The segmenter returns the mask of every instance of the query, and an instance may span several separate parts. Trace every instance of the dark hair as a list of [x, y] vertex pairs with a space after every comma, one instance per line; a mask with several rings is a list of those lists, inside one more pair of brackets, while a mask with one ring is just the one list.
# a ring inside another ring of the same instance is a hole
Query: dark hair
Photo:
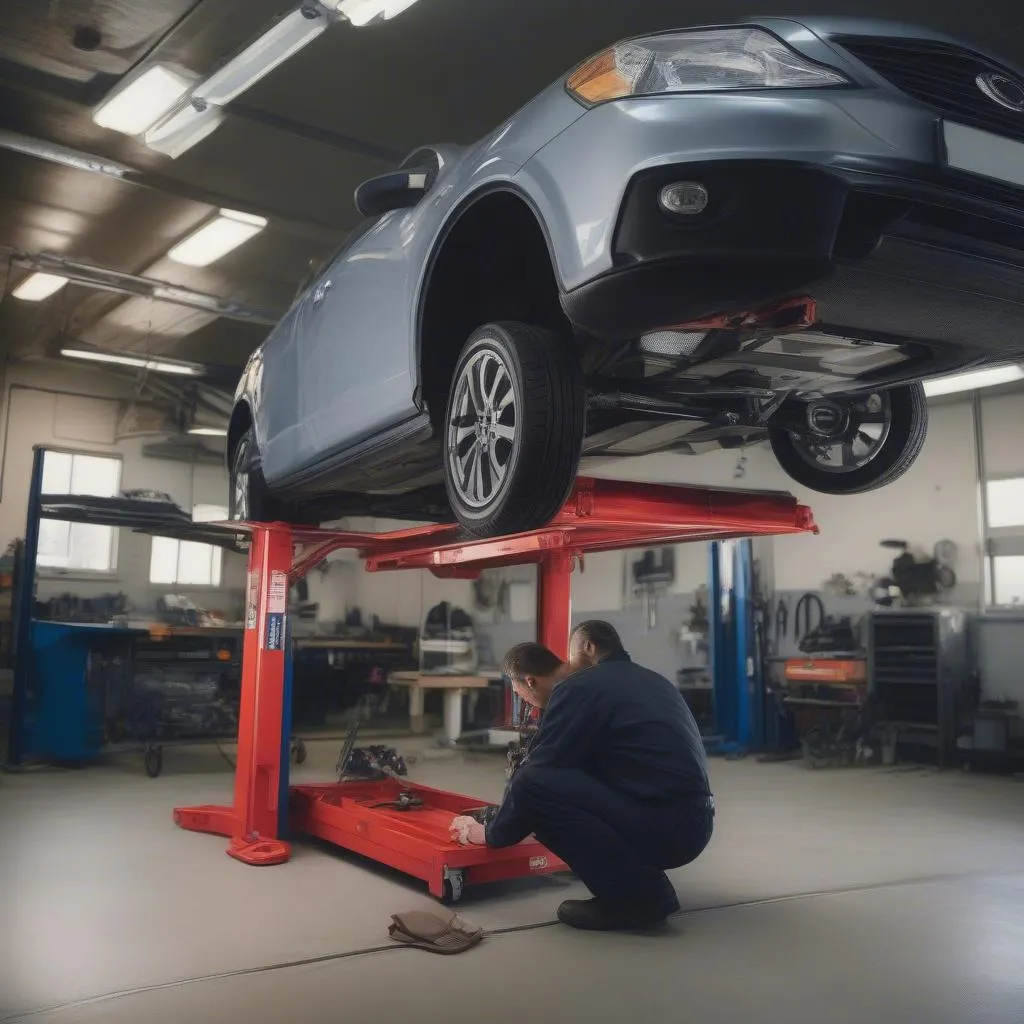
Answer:
[[515, 645], [507, 653], [503, 661], [502, 671], [505, 676], [514, 681], [521, 681], [528, 676], [541, 677], [552, 675], [564, 663], [553, 652], [543, 645], [535, 642], [526, 642]]
[[605, 655], [619, 652], [624, 649], [621, 639], [615, 628], [609, 622], [601, 620], [588, 620], [579, 624], [573, 631], [573, 636], [578, 636], [582, 641], [592, 643], [598, 652]]

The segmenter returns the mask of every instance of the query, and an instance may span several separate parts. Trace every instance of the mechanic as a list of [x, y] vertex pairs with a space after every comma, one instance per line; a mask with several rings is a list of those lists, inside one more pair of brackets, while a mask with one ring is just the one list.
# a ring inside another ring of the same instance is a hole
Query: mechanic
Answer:
[[667, 679], [632, 662], [611, 624], [594, 620], [582, 624], [572, 633], [568, 665], [539, 643], [521, 643], [507, 653], [503, 668], [519, 696], [545, 711], [525, 761], [509, 783], [500, 810], [486, 827], [467, 817], [456, 817], [452, 823], [453, 840], [507, 848], [532, 835], [568, 864], [594, 896], [589, 901], [567, 900], [558, 907], [559, 920], [578, 929], [609, 930], [652, 927], [680, 908], [665, 870], [690, 863], [704, 850], [712, 835], [714, 812], [703, 745], [695, 720], [677, 689]]

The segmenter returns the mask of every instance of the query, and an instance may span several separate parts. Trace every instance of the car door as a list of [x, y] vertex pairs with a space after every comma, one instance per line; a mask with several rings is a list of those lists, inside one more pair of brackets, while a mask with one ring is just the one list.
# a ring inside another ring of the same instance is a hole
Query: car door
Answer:
[[342, 249], [308, 291], [302, 305], [297, 333], [297, 350], [299, 365], [298, 400], [302, 465], [311, 466], [355, 446], [414, 416], [414, 369], [408, 335], [409, 314], [405, 309], [409, 275], [408, 246], [403, 245], [402, 230], [410, 210], [400, 209], [385, 213]]

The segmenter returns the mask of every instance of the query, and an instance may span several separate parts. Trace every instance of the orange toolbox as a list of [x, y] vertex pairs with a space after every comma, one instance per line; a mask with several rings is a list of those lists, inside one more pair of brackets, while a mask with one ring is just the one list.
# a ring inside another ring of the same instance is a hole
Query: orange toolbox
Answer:
[[810, 658], [787, 658], [784, 668], [785, 678], [788, 682], [801, 682], [827, 684], [858, 684], [866, 682], [866, 659]]

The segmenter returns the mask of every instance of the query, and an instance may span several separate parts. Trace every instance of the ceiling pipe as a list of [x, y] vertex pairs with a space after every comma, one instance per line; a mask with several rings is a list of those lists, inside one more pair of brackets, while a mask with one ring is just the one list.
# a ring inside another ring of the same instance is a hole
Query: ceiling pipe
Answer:
[[[57, 165], [105, 177], [179, 198], [214, 207], [239, 208], [239, 198], [191, 186], [159, 174], [146, 171], [90, 153], [0, 128], [0, 149], [9, 151]], [[263, 216], [272, 221], [274, 229], [333, 248], [347, 228], [305, 221], [298, 221], [283, 215], [279, 211], [246, 202], [242, 203], [247, 211]]]
[[276, 324], [281, 314], [275, 311], [245, 305], [236, 301], [196, 291], [167, 282], [77, 262], [54, 253], [32, 253], [6, 246], [0, 246], [0, 250], [13, 262], [32, 269], [65, 277], [70, 282], [99, 290], [153, 299], [214, 314], [220, 317], [271, 326]]

